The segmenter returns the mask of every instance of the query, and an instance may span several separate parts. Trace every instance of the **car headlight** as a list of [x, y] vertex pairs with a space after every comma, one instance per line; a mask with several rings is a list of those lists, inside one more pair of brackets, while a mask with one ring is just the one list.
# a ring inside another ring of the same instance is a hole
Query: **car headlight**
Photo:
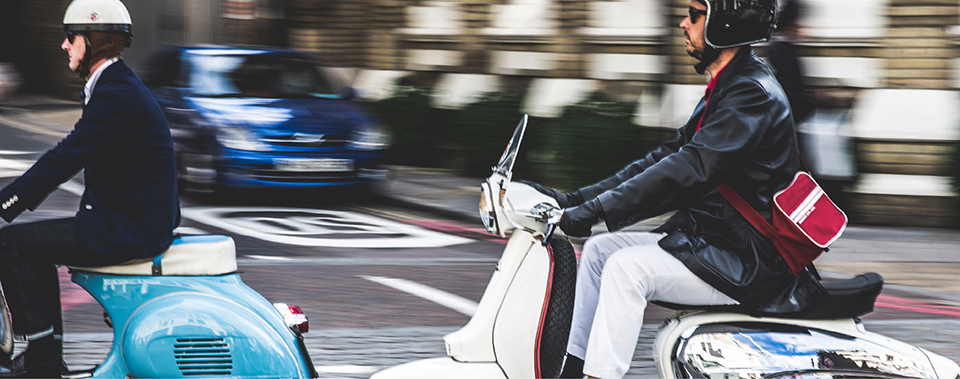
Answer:
[[230, 126], [220, 127], [217, 133], [217, 139], [219, 143], [228, 148], [232, 149], [250, 151], [266, 151], [270, 150], [270, 146], [264, 142], [260, 141], [257, 135], [249, 129], [241, 127]]
[[385, 127], [379, 126], [381, 127], [362, 127], [355, 131], [351, 137], [351, 146], [357, 149], [364, 150], [379, 150], [388, 148], [392, 142], [392, 135], [387, 131]]

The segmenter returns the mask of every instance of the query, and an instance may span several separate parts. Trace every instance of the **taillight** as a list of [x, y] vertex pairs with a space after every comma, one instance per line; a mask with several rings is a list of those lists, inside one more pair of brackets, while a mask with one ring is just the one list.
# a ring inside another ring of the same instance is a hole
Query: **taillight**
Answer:
[[273, 305], [282, 316], [287, 326], [291, 328], [296, 327], [299, 332], [304, 333], [308, 332], [309, 328], [309, 320], [301, 308], [296, 305], [289, 305], [285, 303], [274, 303]]

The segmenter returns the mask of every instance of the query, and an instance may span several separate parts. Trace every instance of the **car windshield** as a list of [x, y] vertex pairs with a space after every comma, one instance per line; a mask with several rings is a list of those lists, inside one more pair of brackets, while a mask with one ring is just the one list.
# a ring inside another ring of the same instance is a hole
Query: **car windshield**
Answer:
[[191, 54], [186, 56], [189, 75], [189, 85], [193, 94], [197, 96], [220, 97], [294, 98], [299, 97], [325, 97], [334, 98], [339, 96], [332, 86], [309, 61], [296, 56], [268, 54], [250, 55], [203, 55]]

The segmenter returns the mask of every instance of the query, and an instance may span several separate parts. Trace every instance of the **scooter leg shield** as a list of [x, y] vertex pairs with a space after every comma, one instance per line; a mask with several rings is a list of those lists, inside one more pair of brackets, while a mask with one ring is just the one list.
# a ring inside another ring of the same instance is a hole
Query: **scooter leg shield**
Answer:
[[573, 248], [568, 241], [555, 237], [545, 249], [538, 243], [533, 246], [522, 262], [504, 299], [497, 317], [493, 338], [498, 362], [509, 378], [554, 378], [559, 375], [565, 353], [572, 318], [574, 290], [576, 275], [576, 260]]

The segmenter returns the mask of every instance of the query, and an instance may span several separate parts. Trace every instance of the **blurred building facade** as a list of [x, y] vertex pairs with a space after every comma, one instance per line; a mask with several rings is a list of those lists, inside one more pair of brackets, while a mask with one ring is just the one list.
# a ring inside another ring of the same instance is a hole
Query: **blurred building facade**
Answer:
[[[171, 43], [213, 43], [282, 45], [316, 53], [326, 66], [333, 67], [366, 98], [373, 100], [390, 96], [393, 85], [405, 77], [437, 89], [436, 107], [461, 107], [487, 91], [523, 91], [525, 112], [541, 117], [556, 117], [564, 106], [599, 90], [613, 98], [639, 104], [634, 121], [639, 126], [672, 129], [684, 123], [703, 92], [707, 80], [693, 71], [694, 60], [686, 55], [679, 24], [687, 12], [687, 0], [125, 0], [134, 18], [136, 38], [126, 57], [134, 68], [147, 59], [148, 48]], [[847, 210], [859, 223], [926, 226], [956, 226], [957, 198], [949, 183], [951, 153], [960, 137], [960, 0], [807, 0], [806, 35], [799, 47], [812, 85], [843, 93], [844, 132], [857, 142], [858, 173]], [[76, 93], [82, 84], [65, 69], [66, 58], [58, 47], [63, 37], [59, 19], [70, 0], [0, 0], [19, 15], [19, 64], [29, 85], [49, 93]]]

